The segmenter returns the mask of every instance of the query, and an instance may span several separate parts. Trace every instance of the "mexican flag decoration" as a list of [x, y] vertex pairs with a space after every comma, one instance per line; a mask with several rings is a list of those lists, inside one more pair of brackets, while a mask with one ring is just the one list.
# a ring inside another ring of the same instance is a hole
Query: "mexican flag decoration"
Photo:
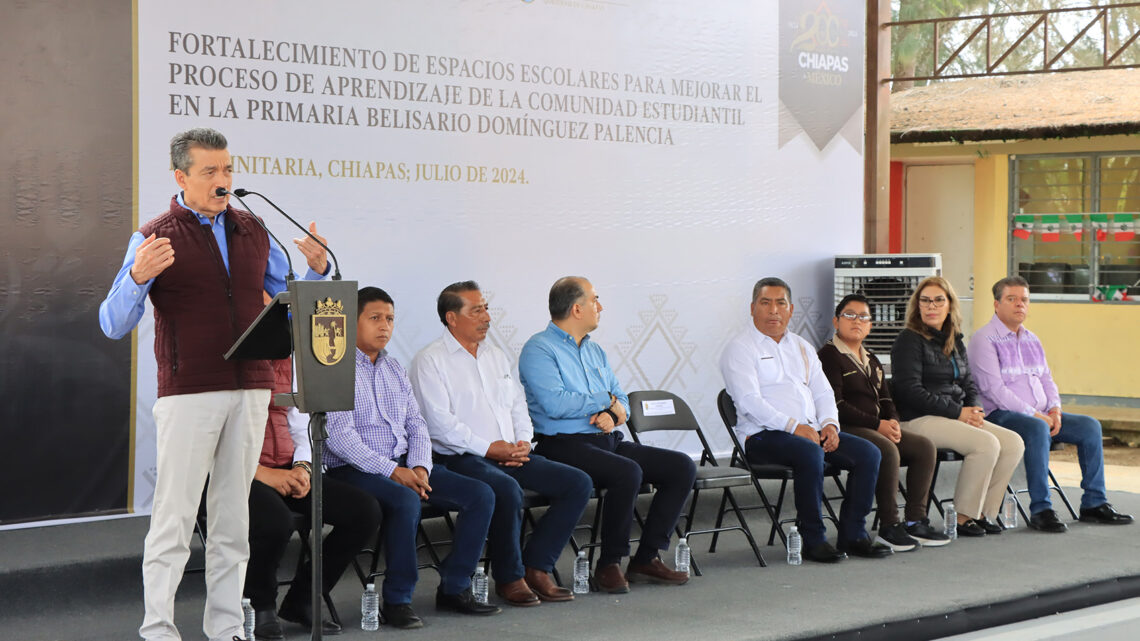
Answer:
[[1027, 239], [1031, 238], [1034, 228], [1035, 216], [1031, 215], [1014, 215], [1014, 223], [1013, 234], [1016, 238], [1023, 239]]
[[1107, 238], [1109, 227], [1109, 214], [1092, 214], [1089, 216], [1091, 226], [1095, 232], [1095, 236], [1098, 241], [1105, 241]]
[[1134, 239], [1136, 235], [1134, 219], [1133, 214], [1115, 214], [1113, 217], [1112, 229], [1114, 241], [1126, 241]]
[[1123, 286], [1099, 286], [1094, 289], [1092, 296], [1092, 300], [1100, 302], [1109, 301], [1127, 301], [1131, 300], [1127, 293], [1127, 287]]
[[1041, 215], [1039, 229], [1041, 233], [1041, 240], [1045, 242], [1056, 242], [1060, 240], [1060, 216], [1056, 215]]
[[1084, 231], [1084, 226], [1083, 215], [1064, 215], [1066, 231], [1071, 234], [1079, 241], [1083, 239]]

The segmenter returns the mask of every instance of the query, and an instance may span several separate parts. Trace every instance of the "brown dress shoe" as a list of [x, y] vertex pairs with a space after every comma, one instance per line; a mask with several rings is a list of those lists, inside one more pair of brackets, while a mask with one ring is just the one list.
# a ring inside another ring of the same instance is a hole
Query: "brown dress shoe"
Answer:
[[538, 596], [542, 601], [557, 602], [574, 600], [573, 593], [568, 589], [558, 586], [547, 572], [528, 567], [526, 568], [524, 578], [527, 584]]
[[540, 605], [539, 597], [528, 587], [527, 582], [521, 578], [505, 584], [500, 584], [496, 583], [495, 591], [497, 595], [511, 605], [522, 607], [528, 607]]
[[627, 569], [626, 578], [631, 582], [642, 581], [652, 583], [674, 585], [682, 585], [689, 580], [689, 574], [670, 570], [659, 558], [655, 558], [649, 563], [636, 565], [631, 562]]
[[611, 563], [595, 569], [594, 578], [599, 590], [613, 594], [625, 593], [629, 592], [629, 584], [622, 572], [618, 563]]

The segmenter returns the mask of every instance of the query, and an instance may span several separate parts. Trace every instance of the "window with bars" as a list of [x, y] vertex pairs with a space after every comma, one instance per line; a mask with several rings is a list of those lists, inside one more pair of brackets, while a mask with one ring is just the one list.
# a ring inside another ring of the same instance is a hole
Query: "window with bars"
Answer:
[[1140, 221], [1140, 151], [1059, 155], [1011, 156], [1009, 239], [1010, 273], [1020, 274], [1028, 280], [1035, 299], [1114, 301], [1140, 301], [1140, 240], [1136, 235], [1136, 226]]

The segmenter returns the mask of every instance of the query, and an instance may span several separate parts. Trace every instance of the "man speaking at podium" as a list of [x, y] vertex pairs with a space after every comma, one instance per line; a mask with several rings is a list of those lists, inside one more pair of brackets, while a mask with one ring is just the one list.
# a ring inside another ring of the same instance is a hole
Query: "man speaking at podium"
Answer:
[[[223, 355], [263, 308], [262, 289], [274, 295], [284, 289], [289, 260], [250, 213], [229, 207], [229, 195], [218, 196], [218, 189], [231, 190], [233, 166], [224, 135], [212, 129], [198, 128], [177, 134], [171, 141], [171, 162], [180, 192], [172, 197], [169, 209], [146, 223], [130, 238], [124, 262], [99, 310], [101, 329], [114, 340], [128, 335], [142, 317], [148, 294], [154, 307], [154, 348], [158, 375], [157, 398], [153, 410], [156, 428], [157, 472], [150, 528], [146, 539], [142, 566], [145, 615], [139, 633], [147, 641], [181, 639], [174, 622], [174, 599], [189, 553], [189, 542], [206, 477], [211, 478], [207, 494], [206, 601], [202, 628], [211, 641], [240, 639], [243, 618], [240, 604], [248, 555], [248, 494], [260, 454], [274, 374], [268, 360], [224, 360]], [[311, 267], [304, 279], [319, 280], [328, 270], [325, 250], [309, 238], [294, 241]]]

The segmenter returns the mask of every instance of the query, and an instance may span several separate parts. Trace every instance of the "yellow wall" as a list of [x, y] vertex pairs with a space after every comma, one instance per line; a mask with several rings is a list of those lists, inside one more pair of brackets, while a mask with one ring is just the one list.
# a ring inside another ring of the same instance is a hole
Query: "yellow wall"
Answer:
[[[1140, 398], [1140, 385], [1134, 372], [1140, 361], [1140, 304], [1079, 303], [1039, 301], [1032, 303], [1027, 326], [1041, 338], [1060, 391], [1066, 394]], [[1009, 143], [902, 145], [892, 145], [892, 161], [927, 164], [962, 161], [963, 157], [972, 157], [975, 171], [974, 228], [974, 275], [975, 281], [974, 328], [984, 325], [992, 315], [992, 296], [988, 295], [989, 286], [1006, 275], [1008, 263], [1008, 191], [1010, 154], [1066, 153], [1096, 151], [1134, 151], [1140, 149], [1140, 136], [1115, 136], [1100, 138], [1051, 141], [1047, 140]]]

